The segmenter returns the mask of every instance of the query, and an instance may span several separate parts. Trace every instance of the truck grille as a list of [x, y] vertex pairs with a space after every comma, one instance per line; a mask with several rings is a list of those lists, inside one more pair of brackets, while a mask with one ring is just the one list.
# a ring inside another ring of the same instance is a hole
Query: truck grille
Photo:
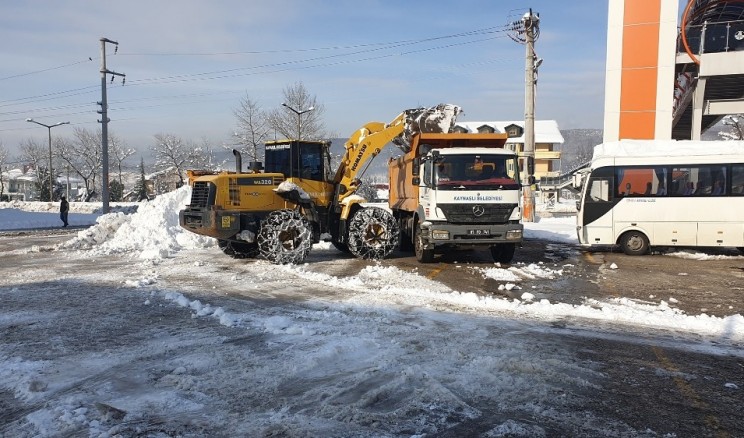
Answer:
[[190, 207], [195, 208], [206, 207], [211, 204], [210, 199], [210, 195], [213, 190], [214, 185], [208, 182], [195, 182], [192, 189], [192, 193]]
[[[512, 212], [517, 206], [517, 204], [439, 204], [438, 206], [442, 211], [450, 223], [463, 224], [484, 224], [488, 223], [495, 224], [502, 224], [507, 223]], [[482, 207], [483, 214], [477, 215]]]

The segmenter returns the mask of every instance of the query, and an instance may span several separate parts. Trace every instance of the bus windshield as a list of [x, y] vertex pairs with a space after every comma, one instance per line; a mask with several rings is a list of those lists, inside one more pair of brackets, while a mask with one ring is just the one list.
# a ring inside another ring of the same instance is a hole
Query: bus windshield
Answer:
[[434, 183], [437, 188], [444, 190], [457, 190], [470, 189], [475, 190], [498, 189], [518, 189], [518, 170], [516, 157], [507, 155], [491, 154], [474, 155], [468, 154], [466, 155], [441, 155], [434, 164]]

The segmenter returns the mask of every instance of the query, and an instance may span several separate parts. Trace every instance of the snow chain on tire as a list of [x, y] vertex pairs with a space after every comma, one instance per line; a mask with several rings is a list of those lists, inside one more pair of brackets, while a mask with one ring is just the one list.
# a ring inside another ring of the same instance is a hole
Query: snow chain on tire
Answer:
[[389, 255], [398, 245], [400, 231], [397, 222], [390, 212], [376, 207], [369, 207], [358, 210], [351, 219], [348, 226], [348, 247], [351, 253], [360, 258], [367, 259], [382, 259]]
[[298, 264], [304, 261], [311, 249], [313, 242], [311, 229], [307, 219], [294, 210], [279, 210], [270, 213], [267, 218], [262, 221], [261, 228], [257, 238], [258, 247], [261, 257], [277, 264]]

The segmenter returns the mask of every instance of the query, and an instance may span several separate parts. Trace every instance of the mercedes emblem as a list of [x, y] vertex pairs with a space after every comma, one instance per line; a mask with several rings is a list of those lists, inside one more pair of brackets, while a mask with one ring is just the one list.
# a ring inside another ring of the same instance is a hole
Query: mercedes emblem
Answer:
[[475, 217], [479, 217], [483, 215], [485, 213], [485, 209], [482, 205], [478, 204], [478, 205], [473, 206], [472, 210]]

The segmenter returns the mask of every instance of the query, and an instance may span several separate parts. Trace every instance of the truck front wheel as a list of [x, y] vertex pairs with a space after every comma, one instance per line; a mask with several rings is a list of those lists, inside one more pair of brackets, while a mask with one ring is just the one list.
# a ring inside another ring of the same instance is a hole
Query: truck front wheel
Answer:
[[515, 251], [516, 245], [513, 243], [505, 243], [491, 246], [490, 249], [491, 254], [494, 261], [500, 263], [509, 263], [512, 261]]
[[414, 250], [417, 260], [422, 263], [429, 263], [433, 262], [434, 258], [434, 249], [425, 249], [425, 243], [421, 235], [421, 230], [420, 226], [416, 223], [414, 234]]
[[270, 213], [261, 225], [261, 229], [257, 237], [258, 248], [262, 257], [276, 264], [301, 264], [307, 256], [313, 244], [313, 238], [311, 228], [307, 220], [295, 210], [279, 210]]
[[357, 257], [365, 259], [382, 259], [388, 256], [397, 247], [400, 232], [397, 222], [389, 212], [381, 208], [373, 207], [368, 207], [357, 210], [349, 222], [348, 229], [348, 250]]

